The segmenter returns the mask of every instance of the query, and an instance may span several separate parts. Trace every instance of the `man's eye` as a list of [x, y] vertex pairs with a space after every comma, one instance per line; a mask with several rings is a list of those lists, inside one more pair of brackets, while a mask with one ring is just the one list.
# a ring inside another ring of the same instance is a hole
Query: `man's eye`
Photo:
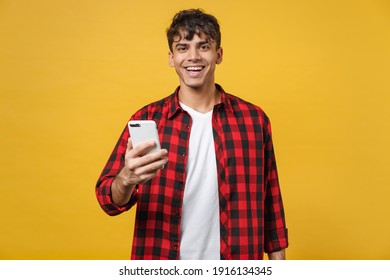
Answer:
[[186, 50], [186, 48], [184, 47], [179, 47], [178, 46], [177, 51], [182, 52]]
[[207, 50], [211, 47], [208, 45], [203, 45], [199, 48], [202, 50]]

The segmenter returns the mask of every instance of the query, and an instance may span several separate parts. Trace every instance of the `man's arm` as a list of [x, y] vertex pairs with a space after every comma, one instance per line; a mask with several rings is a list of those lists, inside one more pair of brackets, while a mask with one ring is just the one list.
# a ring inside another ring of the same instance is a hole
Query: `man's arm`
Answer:
[[277, 170], [274, 150], [272, 140], [271, 126], [268, 118], [266, 118], [266, 124], [264, 132], [264, 146], [265, 164], [264, 168], [265, 188], [264, 216], [265, 238], [265, 251], [269, 254], [272, 259], [277, 259], [285, 257], [284, 249], [288, 247], [288, 232], [285, 220], [283, 203], [279, 183]]
[[286, 259], [285, 254], [285, 249], [282, 249], [282, 250], [270, 253], [268, 253], [268, 259], [271, 260], [284, 260]]
[[[129, 132], [126, 126], [107, 162], [97, 182], [95, 191], [97, 199], [101, 207], [107, 214], [112, 216], [117, 215], [131, 208], [138, 200], [137, 194], [134, 190], [137, 184], [143, 183], [157, 175], [158, 171], [167, 160], [167, 150], [162, 150], [158, 151], [159, 155], [153, 154], [147, 155], [139, 157], [155, 144], [153, 143], [144, 143], [133, 149], [130, 137]], [[155, 170], [155, 172], [150, 171]]]

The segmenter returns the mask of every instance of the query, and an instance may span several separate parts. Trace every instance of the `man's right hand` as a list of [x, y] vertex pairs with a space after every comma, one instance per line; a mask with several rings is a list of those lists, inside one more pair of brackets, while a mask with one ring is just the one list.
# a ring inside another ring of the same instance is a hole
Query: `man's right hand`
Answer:
[[129, 137], [125, 157], [125, 165], [114, 180], [111, 187], [113, 202], [119, 206], [125, 205], [129, 200], [136, 185], [144, 183], [155, 177], [168, 161], [168, 151], [164, 149], [148, 154], [146, 154], [148, 150], [152, 149], [156, 144], [153, 140], [143, 142], [133, 149], [131, 139]]

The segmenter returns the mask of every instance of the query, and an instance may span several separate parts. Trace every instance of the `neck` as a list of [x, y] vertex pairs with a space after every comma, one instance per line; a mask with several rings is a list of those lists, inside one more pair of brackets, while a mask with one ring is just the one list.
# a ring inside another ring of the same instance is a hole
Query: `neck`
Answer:
[[214, 106], [220, 102], [221, 93], [217, 89], [214, 83], [211, 85], [206, 87], [198, 88], [193, 88], [182, 85], [180, 86], [179, 95], [179, 101], [197, 111], [202, 113], [206, 113], [212, 110]]

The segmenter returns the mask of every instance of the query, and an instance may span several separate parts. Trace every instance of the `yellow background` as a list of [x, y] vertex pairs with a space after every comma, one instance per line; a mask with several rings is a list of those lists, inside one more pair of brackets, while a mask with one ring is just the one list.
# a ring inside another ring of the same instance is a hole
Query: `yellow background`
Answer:
[[170, 94], [179, 83], [174, 70], [168, 66], [165, 30], [176, 12], [185, 8], [200, 7], [218, 18], [221, 24], [224, 60], [217, 70], [217, 80], [227, 91], [261, 106], [271, 118], [278, 165], [290, 237], [290, 247], [286, 253], [289, 259], [390, 259], [390, 148], [390, 103], [390, 4], [389, 0], [323, 1], [298, 0], [206, 1], [46, 0], [1, 0], [0, 5], [0, 146], [1, 152], [0, 175], [0, 259], [129, 259], [135, 210], [116, 217], [106, 216], [97, 203], [94, 192], [95, 183], [129, 116], [141, 106]]

